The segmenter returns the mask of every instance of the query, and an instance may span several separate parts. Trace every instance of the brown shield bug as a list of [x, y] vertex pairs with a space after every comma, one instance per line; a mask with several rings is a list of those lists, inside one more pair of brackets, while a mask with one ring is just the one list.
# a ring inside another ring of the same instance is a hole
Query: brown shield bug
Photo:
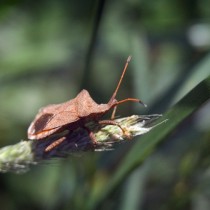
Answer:
[[[63, 103], [59, 104], [55, 104], [49, 105], [40, 109], [34, 120], [31, 124], [28, 129], [28, 139], [43, 139], [51, 135], [56, 134], [65, 130], [72, 131], [80, 127], [85, 129], [88, 132], [93, 144], [96, 144], [96, 140], [94, 134], [84, 125], [87, 123], [93, 121], [99, 124], [110, 124], [118, 126], [125, 134], [125, 130], [115, 122], [113, 120], [115, 116], [116, 107], [120, 104], [129, 101], [138, 102], [146, 106], [141, 100], [134, 98], [127, 98], [123, 100], [117, 101], [116, 96], [129, 63], [131, 59], [131, 56], [129, 56], [124, 67], [123, 71], [117, 86], [112, 96], [107, 104], [98, 104], [92, 99], [87, 90], [83, 89], [75, 98]], [[55, 141], [48, 146], [44, 151], [50, 151], [61, 143], [63, 138]], [[108, 112], [111, 108], [114, 108], [112, 115], [111, 120], [100, 120], [102, 116]]]

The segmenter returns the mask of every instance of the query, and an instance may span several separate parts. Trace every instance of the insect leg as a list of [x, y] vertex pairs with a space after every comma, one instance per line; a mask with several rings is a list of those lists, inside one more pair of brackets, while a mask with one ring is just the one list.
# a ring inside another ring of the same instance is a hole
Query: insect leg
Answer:
[[111, 120], [114, 120], [115, 118], [115, 116], [117, 107], [116, 105], [113, 109], [112, 115], [111, 116]]
[[94, 146], [97, 145], [97, 140], [94, 134], [88, 127], [84, 126], [82, 127], [87, 131], [92, 142]]
[[49, 152], [50, 151], [56, 147], [63, 142], [66, 138], [64, 137], [59, 138], [58, 140], [56, 140], [49, 145], [45, 148], [45, 152]]

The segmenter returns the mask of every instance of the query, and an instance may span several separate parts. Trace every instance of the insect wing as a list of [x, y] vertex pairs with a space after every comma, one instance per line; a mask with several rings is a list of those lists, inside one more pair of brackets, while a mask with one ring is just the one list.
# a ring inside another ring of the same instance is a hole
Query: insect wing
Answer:
[[38, 139], [46, 137], [60, 129], [62, 126], [68, 124], [77, 120], [76, 113], [73, 104], [73, 99], [69, 101], [61, 104], [57, 104], [49, 105], [40, 109], [34, 120], [31, 124], [28, 129], [28, 138], [31, 139]]

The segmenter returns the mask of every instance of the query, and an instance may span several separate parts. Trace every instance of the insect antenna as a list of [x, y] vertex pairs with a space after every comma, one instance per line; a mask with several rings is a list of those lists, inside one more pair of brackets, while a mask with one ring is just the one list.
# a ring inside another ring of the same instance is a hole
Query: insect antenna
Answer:
[[116, 97], [118, 91], [121, 84], [126, 71], [129, 63], [131, 60], [131, 56], [128, 57], [126, 62], [122, 73], [120, 79], [116, 88], [113, 94], [108, 103], [109, 104], [111, 104]]
[[112, 107], [118, 106], [118, 105], [126, 102], [129, 101], [137, 102], [141, 104], [145, 107], [146, 107], [148, 106], [139, 99], [135, 98], [128, 98], [118, 101], [115, 103], [114, 104]]

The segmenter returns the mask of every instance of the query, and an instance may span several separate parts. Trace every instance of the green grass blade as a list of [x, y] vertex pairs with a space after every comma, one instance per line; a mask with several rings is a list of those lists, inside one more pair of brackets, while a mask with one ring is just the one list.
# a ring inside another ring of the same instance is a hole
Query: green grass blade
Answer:
[[135, 146], [131, 149], [127, 155], [121, 163], [113, 176], [109, 177], [106, 183], [106, 186], [102, 186], [103, 190], [100, 191], [100, 193], [94, 194], [89, 200], [88, 207], [91, 209], [98, 207], [101, 203], [127, 176], [130, 172], [141, 164], [152, 152], [158, 144], [165, 140], [168, 135], [185, 119], [202, 106], [206, 102], [209, 100], [210, 96], [210, 76], [209, 76], [194, 88], [173, 107], [167, 112], [161, 120], [168, 119], [168, 122], [157, 127], [149, 133], [141, 138], [141, 140], [136, 142]]

